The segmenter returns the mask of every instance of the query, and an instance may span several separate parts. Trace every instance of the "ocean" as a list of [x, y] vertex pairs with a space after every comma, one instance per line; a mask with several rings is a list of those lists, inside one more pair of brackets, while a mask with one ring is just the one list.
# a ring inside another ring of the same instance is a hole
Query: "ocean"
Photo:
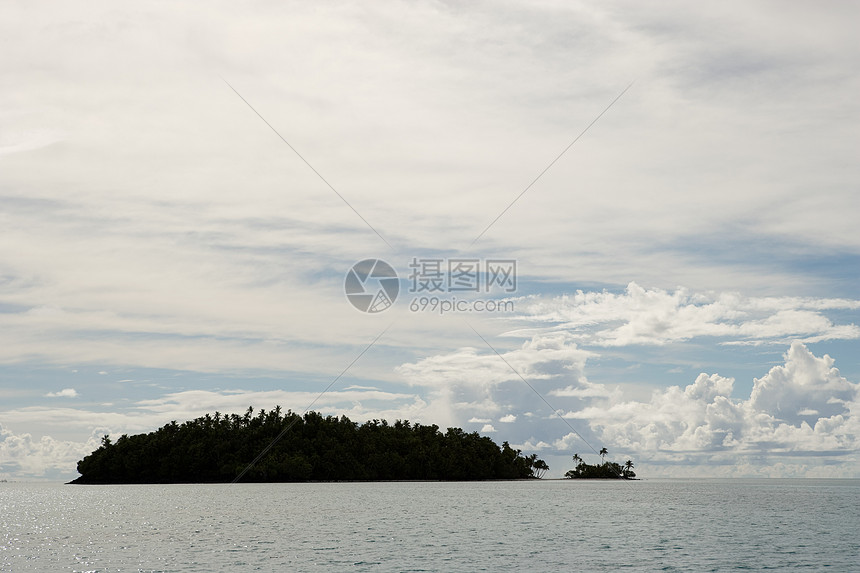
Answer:
[[658, 571], [805, 570], [860, 571], [860, 480], [780, 479], [736, 480], [658, 479], [637, 481], [565, 481], [325, 483], [209, 485], [78, 486], [35, 483], [0, 483], [0, 571], [76, 572], [351, 571], [419, 572], [530, 571]]

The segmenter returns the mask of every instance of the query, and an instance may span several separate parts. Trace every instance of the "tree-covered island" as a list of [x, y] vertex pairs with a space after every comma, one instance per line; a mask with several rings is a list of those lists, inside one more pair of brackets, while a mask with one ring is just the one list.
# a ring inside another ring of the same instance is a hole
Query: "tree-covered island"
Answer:
[[227, 483], [241, 476], [241, 482], [353, 481], [400, 480], [477, 480], [539, 478], [550, 468], [534, 454], [526, 456], [505, 442], [500, 447], [488, 437], [453, 427], [442, 433], [438, 426], [374, 420], [359, 425], [344, 417], [325, 416], [311, 411], [302, 416], [276, 408], [269, 411], [248, 409], [244, 415], [214, 413], [178, 425], [175, 421], [147, 434], [123, 435], [114, 442], [105, 435], [100, 447], [77, 464], [80, 477], [71, 482], [76, 484]]
[[579, 454], [574, 454], [572, 457], [575, 464], [575, 468], [566, 472], [564, 477], [568, 479], [636, 479], [636, 474], [632, 471], [634, 466], [632, 461], [628, 460], [623, 464], [619, 464], [615, 462], [608, 462], [604, 460], [608, 453], [607, 448], [603, 447], [599, 453], [602, 463], [598, 465], [592, 465], [586, 464]]

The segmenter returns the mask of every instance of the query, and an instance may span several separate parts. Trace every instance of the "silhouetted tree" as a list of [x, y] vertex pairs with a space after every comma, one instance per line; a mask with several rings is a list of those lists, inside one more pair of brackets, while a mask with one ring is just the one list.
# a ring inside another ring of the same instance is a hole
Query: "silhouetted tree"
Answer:
[[[359, 426], [344, 416], [339, 418], [308, 411], [303, 417], [290, 411], [282, 414], [280, 407], [255, 413], [251, 407], [242, 415], [207, 415], [179, 425], [174, 421], [151, 433], [122, 437], [114, 443], [105, 435], [100, 447], [78, 463], [79, 478], [72, 483], [132, 483], [229, 482], [243, 473], [242, 481], [308, 481], [406, 479], [441, 480], [515, 479], [541, 477], [550, 468], [535, 454], [526, 457], [505, 442], [501, 448], [488, 437], [451, 427], [443, 434], [436, 425], [427, 426], [398, 420], [393, 426], [384, 420], [373, 420]], [[252, 466], [248, 466], [262, 452], [266, 453]]]
[[[630, 459], [622, 466], [617, 463], [604, 461], [599, 465], [590, 465], [584, 462], [578, 454], [574, 454], [573, 459], [577, 464], [575, 468], [567, 471], [564, 476], [566, 479], [630, 479], [635, 478], [636, 473], [632, 472], [633, 463]], [[608, 453], [607, 448], [602, 448], [600, 452], [601, 458], [605, 458]]]
[[634, 466], [632, 460], [627, 460], [624, 465], [624, 469], [623, 474], [625, 478], [633, 478], [636, 474], [632, 470]]

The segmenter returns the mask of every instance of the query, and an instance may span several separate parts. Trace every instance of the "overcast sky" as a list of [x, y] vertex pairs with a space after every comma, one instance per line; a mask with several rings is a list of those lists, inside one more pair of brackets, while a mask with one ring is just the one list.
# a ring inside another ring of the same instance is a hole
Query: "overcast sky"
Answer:
[[[248, 408], [313, 409], [354, 419], [405, 419], [478, 431], [544, 457], [556, 478], [572, 466], [573, 452], [593, 463], [604, 446], [617, 461], [632, 459], [641, 475], [860, 477], [860, 232], [860, 102], [860, 7], [848, 2], [822, 8], [803, 2], [395, 2], [355, 2], [157, 3], [83, 2], [45, 6], [12, 0], [0, 10], [0, 479], [68, 479], [102, 435], [143, 432], [210, 412], [241, 412]], [[410, 260], [516, 259], [517, 291], [485, 293], [484, 299], [513, 303], [507, 312], [410, 311]], [[394, 306], [373, 315], [355, 310], [344, 294], [344, 276], [355, 262], [370, 258], [386, 259], [402, 278]]]

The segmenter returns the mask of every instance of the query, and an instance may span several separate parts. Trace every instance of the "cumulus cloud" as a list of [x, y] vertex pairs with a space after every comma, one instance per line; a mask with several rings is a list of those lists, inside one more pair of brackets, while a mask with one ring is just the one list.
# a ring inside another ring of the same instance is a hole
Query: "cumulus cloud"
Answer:
[[[673, 386], [654, 392], [648, 402], [615, 400], [593, 405], [568, 415], [587, 422], [604, 443], [613, 444], [615, 448], [639, 453], [655, 460], [668, 460], [717, 454], [772, 456], [838, 456], [855, 455], [860, 449], [858, 438], [860, 407], [859, 385], [849, 381], [840, 374], [830, 356], [816, 357], [803, 343], [795, 342], [784, 355], [785, 364], [774, 367], [763, 377], [755, 380], [749, 399], [735, 399], [731, 396], [734, 380], [716, 375], [700, 374], [693, 383], [683, 388]], [[557, 443], [562, 449], [570, 446], [573, 435]]]
[[56, 392], [50, 392], [44, 395], [47, 397], [76, 397], [80, 394], [73, 388], [66, 388]]
[[[783, 356], [785, 362], [753, 381], [751, 393], [745, 398], [734, 397], [735, 379], [715, 373], [701, 373], [687, 385], [655, 389], [649, 400], [633, 399], [619, 388], [589, 381], [583, 373], [589, 353], [582, 353], [571, 337], [555, 334], [546, 341], [541, 332], [518, 348], [502, 352], [504, 359], [516, 360], [519, 368], [555, 385], [544, 394], [567, 409], [562, 415], [576, 430], [551, 440], [546, 432], [523, 440], [524, 449], [589, 452], [583, 438], [595, 449], [607, 445], [612, 450], [644, 460], [659, 474], [661, 464], [709, 465], [719, 469], [711, 473], [763, 475], [749, 469], [755, 466], [774, 475], [783, 470], [789, 475], [818, 475], [813, 463], [766, 462], [771, 459], [839, 459], [840, 472], [849, 472], [860, 449], [860, 401], [858, 385], [841, 375], [830, 356], [815, 356], [802, 341], [794, 341]], [[505, 365], [497, 356], [468, 349], [408, 365], [409, 372], [419, 380], [425, 370], [429, 381], [450, 380], [454, 385], [465, 356], [484, 365], [492, 358]], [[505, 409], [505, 384], [526, 386], [501, 369], [494, 380], [486, 369], [481, 398], [458, 405], [499, 411], [498, 422], [518, 426], [519, 415]], [[565, 353], [561, 347], [567, 347], [566, 355], [576, 360], [568, 369], [552, 362], [554, 356]], [[485, 423], [490, 428], [489, 417], [472, 417], [469, 421]], [[553, 416], [546, 408], [540, 417], [546, 421]], [[553, 348], [551, 355], [542, 355], [540, 349]], [[532, 417], [522, 413], [525, 421]]]
[[673, 386], [661, 391], [656, 391], [649, 402], [621, 401], [616, 403], [593, 405], [575, 413], [567, 413], [568, 417], [586, 420], [603, 441], [624, 449], [653, 452], [670, 449], [683, 451], [725, 448], [731, 446], [736, 434], [740, 431], [742, 418], [738, 406], [731, 401], [730, 396], [734, 381], [715, 375], [700, 374], [694, 382], [683, 389]]
[[85, 442], [58, 440], [46, 435], [36, 439], [29, 433], [17, 434], [0, 424], [0, 474], [33, 477], [54, 477], [69, 476], [77, 461], [98, 447], [101, 435], [94, 432]]
[[763, 377], [755, 380], [749, 403], [754, 410], [768, 413], [781, 422], [795, 425], [806, 422], [814, 426], [817, 420], [849, 415], [851, 404], [856, 405], [857, 395], [857, 386], [844, 378], [834, 366], [834, 359], [826, 355], [820, 358], [814, 356], [806, 347], [799, 343], [794, 343], [786, 354], [786, 361], [784, 365], [774, 367]]
[[[630, 456], [657, 476], [668, 463], [674, 476], [677, 464], [698, 469], [699, 475], [820, 475], [821, 460], [830, 460], [838, 475], [853, 475], [860, 446], [860, 386], [841, 375], [830, 356], [815, 356], [802, 342], [795, 342], [785, 353], [783, 362], [755, 380], [748, 398], [734, 397], [735, 380], [716, 374], [701, 373], [687, 385], [655, 389], [648, 400], [632, 400], [621, 391], [588, 381], [581, 370], [586, 358], [575, 350], [575, 343], [563, 338], [531, 341], [502, 355], [519, 356], [521, 366], [526, 366], [525, 351], [535, 363], [523, 369], [537, 374], [537, 380], [557, 387], [545, 394], [565, 406], [564, 418], [576, 429], [558, 437], [558, 428], [544, 423], [554, 415], [545, 409], [537, 416], [522, 407], [537, 400], [521, 381], [505, 378], [477, 389], [469, 385], [447, 389], [447, 394], [432, 386], [428, 396], [358, 387], [323, 394], [316, 409], [331, 415], [346, 415], [357, 421], [375, 418], [404, 419], [439, 424], [441, 412], [447, 409], [451, 425], [481, 424], [481, 433], [499, 433], [492, 420], [504, 424], [504, 437], [525, 451], [590, 453], [582, 438], [593, 448], [607, 446], [613, 455]], [[212, 411], [241, 412], [249, 406], [269, 409], [277, 405], [299, 411], [317, 396], [314, 392], [256, 391], [177, 391], [154, 399], [138, 400], [126, 413], [90, 411], [82, 408], [21, 408], [0, 413], [6, 423], [19, 424], [34, 419], [51, 420], [57, 429], [79, 428], [87, 437], [80, 442], [56, 440], [48, 433], [39, 438], [2, 429], [1, 472], [38, 476], [64, 471], [67, 478], [75, 461], [96, 447], [99, 435], [148, 431], [173, 419], [186, 420]], [[560, 353], [575, 359], [572, 369], [553, 363]], [[474, 410], [495, 412], [493, 417], [466, 414]], [[431, 380], [439, 376], [438, 361], [432, 361]], [[485, 355], [475, 352], [476, 360]]]
[[834, 324], [823, 312], [829, 310], [860, 310], [860, 300], [787, 297], [745, 297], [735, 293], [695, 293], [683, 288], [672, 291], [655, 288], [644, 288], [632, 281], [622, 293], [583, 291], [546, 300], [539, 297], [523, 299], [519, 306], [525, 319], [543, 324], [553, 324], [552, 329], [567, 332], [572, 339], [584, 344], [606, 347], [617, 347], [635, 345], [659, 345], [705, 337], [718, 340], [723, 344], [786, 344], [794, 340], [810, 343], [824, 340], [860, 338], [860, 327], [853, 324]]
[[520, 375], [530, 381], [545, 384], [569, 383], [583, 377], [582, 371], [589, 356], [596, 356], [591, 352], [577, 347], [568, 334], [561, 332], [535, 335], [517, 347], [499, 350], [502, 359], [492, 351], [467, 346], [448, 353], [431, 356], [413, 363], [404, 363], [396, 369], [410, 385], [426, 387], [430, 409], [450, 424], [462, 423], [462, 419], [489, 420], [502, 415], [509, 416], [512, 404], [518, 407], [530, 390], [523, 384]]

